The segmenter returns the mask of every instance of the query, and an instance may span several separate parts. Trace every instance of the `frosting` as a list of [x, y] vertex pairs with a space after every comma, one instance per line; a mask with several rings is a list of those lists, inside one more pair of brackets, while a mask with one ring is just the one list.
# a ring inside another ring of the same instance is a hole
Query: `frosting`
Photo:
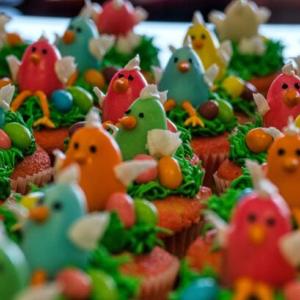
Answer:
[[242, 175], [231, 182], [231, 183], [230, 187], [235, 190], [243, 190], [248, 188], [252, 188], [253, 186], [251, 177], [249, 172], [247, 168], [242, 168]]

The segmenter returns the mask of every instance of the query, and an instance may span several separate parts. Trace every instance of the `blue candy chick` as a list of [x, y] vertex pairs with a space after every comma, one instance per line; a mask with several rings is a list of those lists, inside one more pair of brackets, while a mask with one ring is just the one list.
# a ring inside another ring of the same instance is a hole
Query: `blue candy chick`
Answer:
[[25, 288], [28, 282], [29, 276], [29, 268], [24, 255], [20, 248], [12, 241], [5, 235], [2, 223], [0, 225], [0, 298], [4, 300], [11, 300], [15, 299], [16, 294]]
[[[87, 243], [96, 246], [97, 242], [94, 243], [84, 240], [92, 237], [97, 239], [101, 224], [92, 221], [97, 221], [97, 216], [93, 215], [86, 215], [86, 204], [84, 195], [77, 183], [66, 181], [74, 171], [79, 172], [77, 167], [71, 165], [60, 177], [58, 181], [41, 190], [38, 202], [34, 207], [29, 210], [29, 216], [30, 220], [24, 225], [24, 237], [22, 243], [22, 248], [33, 273], [33, 280], [35, 283], [35, 278], [41, 278], [53, 277], [59, 271], [68, 266], [73, 266], [81, 268], [86, 266], [88, 258], [89, 249], [86, 245]], [[88, 228], [86, 224], [91, 221]], [[97, 234], [92, 233], [95, 229]], [[90, 231], [86, 234], [84, 230]]]
[[[168, 90], [168, 100], [165, 105], [167, 111], [171, 109], [177, 105], [181, 105], [187, 112], [189, 116], [185, 125], [198, 126], [196, 125], [204, 126], [203, 122], [196, 114], [196, 110], [193, 108], [198, 108], [203, 103], [209, 100], [209, 88], [208, 77], [205, 71], [202, 63], [195, 52], [190, 45], [186, 45], [176, 50], [173, 48], [173, 53], [162, 75], [159, 85], [159, 90]], [[210, 74], [213, 69], [210, 69]]]

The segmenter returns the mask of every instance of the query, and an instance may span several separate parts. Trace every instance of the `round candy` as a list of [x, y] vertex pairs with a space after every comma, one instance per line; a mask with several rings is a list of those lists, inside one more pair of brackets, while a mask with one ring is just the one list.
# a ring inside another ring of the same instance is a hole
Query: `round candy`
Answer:
[[51, 100], [55, 108], [59, 111], [63, 113], [70, 111], [73, 105], [73, 100], [72, 96], [68, 91], [62, 90], [57, 90], [53, 92], [51, 96]]
[[71, 269], [66, 269], [60, 272], [57, 277], [56, 279], [57, 283], [61, 286], [63, 295], [70, 299], [77, 300], [83, 300], [89, 298], [89, 296], [91, 292], [91, 282], [89, 276], [79, 270], [69, 268]]
[[219, 106], [217, 102], [212, 100], [211, 100], [204, 103], [200, 106], [199, 111], [200, 115], [207, 119], [207, 120], [211, 120], [217, 117], [219, 112]]
[[[149, 169], [138, 176], [135, 180], [138, 184], [147, 183], [147, 182], [155, 180], [157, 178], [158, 172], [157, 167], [152, 167], [154, 168]], [[136, 160], [144, 160], [155, 161], [152, 156], [144, 154], [139, 154], [133, 159]]]
[[6, 133], [6, 132], [1, 129], [0, 130], [0, 149], [9, 149], [11, 146], [11, 141], [9, 137]]
[[72, 125], [69, 130], [69, 135], [71, 138], [73, 134], [79, 129], [85, 126], [86, 122], [85, 121], [81, 121], [79, 122], [78, 122]]
[[0, 127], [3, 127], [5, 123], [5, 112], [1, 107], [0, 109]]
[[241, 98], [246, 100], [251, 101], [253, 100], [253, 94], [258, 92], [257, 91], [256, 87], [251, 83], [249, 82], [246, 82], [244, 88], [244, 89], [241, 95], [240, 96]]
[[92, 280], [93, 285], [92, 283], [93, 288], [92, 289], [93, 299], [118, 300], [119, 296], [118, 292], [117, 287], [113, 278], [107, 274], [99, 270], [90, 270], [89, 274]]
[[107, 83], [109, 83], [110, 82], [112, 78], [118, 70], [117, 68], [113, 67], [108, 67], [102, 70], [102, 74], [103, 74]]
[[149, 224], [156, 225], [158, 220], [158, 213], [156, 207], [150, 202], [142, 199], [138, 199], [134, 201], [135, 211], [136, 215], [137, 223], [144, 224]]
[[232, 107], [230, 103], [226, 101], [222, 100], [218, 100], [219, 110], [218, 117], [224, 122], [230, 122], [234, 117], [234, 112]]
[[32, 141], [32, 137], [31, 133], [28, 128], [21, 124], [16, 122], [12, 122], [6, 124], [3, 129], [5, 131], [12, 141], [13, 145], [22, 150], [26, 150], [30, 146]]
[[235, 98], [241, 95], [244, 89], [244, 81], [241, 79], [235, 76], [231, 75], [232, 76], [228, 76], [222, 83], [223, 87], [226, 91], [231, 97]]
[[113, 193], [109, 198], [106, 205], [106, 210], [111, 211], [115, 211], [118, 215], [120, 219], [123, 223], [126, 228], [128, 228], [134, 225], [135, 223], [135, 211], [134, 204], [132, 198], [128, 195], [124, 193]]
[[87, 82], [93, 86], [96, 86], [101, 89], [102, 88], [105, 86], [105, 79], [104, 75], [100, 72], [94, 69], [90, 69], [85, 72], [84, 77]]
[[273, 137], [260, 128], [254, 128], [247, 133], [246, 138], [246, 142], [247, 146], [252, 152], [257, 153], [263, 152], [268, 150], [267, 149], [269, 148], [273, 141]]
[[158, 177], [161, 184], [165, 187], [170, 189], [174, 189], [178, 188], [181, 184], [183, 179], [181, 170], [177, 160], [174, 158], [169, 156], [165, 156], [159, 160], [158, 169]]
[[73, 86], [68, 88], [68, 91], [72, 94], [74, 103], [81, 109], [83, 113], [88, 113], [91, 108], [93, 105], [93, 99], [91, 94], [82, 88], [77, 86]]
[[219, 289], [214, 279], [210, 278], [201, 278], [191, 283], [182, 293], [180, 300], [214, 300], [218, 299]]

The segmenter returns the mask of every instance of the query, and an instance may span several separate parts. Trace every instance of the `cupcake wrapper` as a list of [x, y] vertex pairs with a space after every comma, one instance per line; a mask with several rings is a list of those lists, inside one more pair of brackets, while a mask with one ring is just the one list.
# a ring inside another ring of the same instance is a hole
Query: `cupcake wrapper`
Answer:
[[216, 192], [219, 194], [221, 194], [225, 192], [229, 187], [232, 181], [230, 180], [223, 179], [218, 176], [216, 171], [216, 173], [213, 175], [216, 188]]
[[33, 175], [29, 175], [25, 177], [20, 177], [16, 179], [12, 179], [11, 182], [11, 186], [12, 190], [19, 193], [24, 194], [28, 191], [30, 183], [39, 186], [41, 186], [51, 181], [53, 177], [54, 173], [54, 169], [53, 168], [49, 168], [45, 170], [37, 173]]
[[168, 252], [180, 258], [184, 257], [189, 247], [192, 243], [199, 235], [200, 230], [203, 224], [203, 220], [199, 220], [199, 222], [193, 224], [189, 227], [179, 232], [177, 232], [173, 235], [171, 236], [167, 236], [162, 238], [163, 242], [164, 242], [165, 248]]
[[175, 284], [175, 280], [176, 280], [179, 269], [179, 262], [176, 258], [171, 266], [168, 269], [168, 270], [159, 274], [154, 277], [148, 277], [142, 281], [141, 288], [138, 298], [138, 300], [168, 300], [168, 295], [173, 288]]

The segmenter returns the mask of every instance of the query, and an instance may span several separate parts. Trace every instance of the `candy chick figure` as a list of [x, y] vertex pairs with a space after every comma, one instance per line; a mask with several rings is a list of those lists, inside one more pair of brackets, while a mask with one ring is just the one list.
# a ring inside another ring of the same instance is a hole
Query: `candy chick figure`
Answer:
[[293, 256], [298, 251], [295, 247], [295, 241], [299, 242], [299, 232], [293, 233], [290, 218], [290, 212], [287, 205], [278, 193], [276, 187], [266, 179], [260, 166], [256, 163], [248, 161], [247, 166], [252, 176], [254, 187], [254, 191], [241, 198], [235, 210], [230, 223], [228, 227], [223, 226], [223, 234], [225, 250], [224, 255], [224, 269], [223, 278], [226, 284], [234, 288], [235, 292], [233, 299], [262, 299], [273, 300], [273, 290], [277, 288], [281, 288], [286, 284], [294, 279], [296, 275], [296, 266], [299, 261], [299, 254], [294, 261]]
[[264, 127], [275, 127], [281, 131], [286, 125], [289, 117], [297, 118], [298, 115], [300, 115], [300, 78], [296, 74], [292, 64], [287, 64], [282, 68], [282, 73], [275, 78], [270, 87], [267, 94], [267, 99], [265, 99], [263, 95], [259, 94], [254, 94], [254, 99], [257, 105], [259, 113], [263, 115]]
[[42, 284], [36, 280], [50, 278], [56, 276], [57, 272], [68, 266], [85, 267], [88, 259], [88, 252], [96, 247], [98, 240], [105, 229], [107, 225], [107, 218], [100, 214], [86, 215], [86, 204], [84, 195], [77, 182], [79, 176], [79, 170], [77, 166], [73, 165], [56, 176], [56, 182], [41, 190], [39, 197], [37, 205], [29, 210], [29, 221], [25, 223], [22, 244], [22, 248], [33, 273], [32, 280], [34, 284]]
[[43, 112], [43, 117], [35, 122], [34, 126], [43, 125], [50, 128], [54, 128], [54, 125], [50, 118], [47, 96], [49, 96], [54, 90], [63, 88], [66, 84], [69, 78], [75, 71], [74, 59], [70, 57], [61, 58], [57, 49], [52, 45], [45, 38], [41, 38], [40, 40], [34, 43], [27, 48], [20, 63], [15, 56], [6, 57], [9, 64], [13, 80], [19, 85], [20, 90], [20, 94], [14, 99], [11, 107], [13, 111], [17, 111], [19, 108], [28, 97], [34, 95], [38, 98]]
[[29, 268], [27, 262], [23, 253], [19, 247], [5, 235], [4, 228], [2, 223], [0, 223], [0, 263], [1, 267], [0, 274], [0, 291], [1, 299], [10, 300], [14, 300], [17, 293], [24, 289], [28, 283], [29, 277]]
[[214, 64], [218, 65], [219, 71], [217, 79], [221, 79], [224, 74], [231, 57], [232, 51], [230, 42], [226, 41], [219, 45], [219, 43], [215, 36], [210, 32], [206, 26], [202, 16], [200, 12], [195, 12], [193, 19], [193, 24], [189, 28], [185, 38], [186, 39], [190, 37], [192, 44], [193, 48], [199, 57], [203, 64], [205, 69], [207, 69]]
[[72, 19], [67, 29], [62, 37], [57, 41], [57, 46], [63, 56], [68, 55], [74, 57], [76, 62], [78, 71], [80, 72], [84, 72], [90, 69], [95, 69], [99, 68], [102, 58], [112, 45], [114, 40], [113, 38], [108, 36], [104, 36], [100, 37], [96, 27], [92, 20], [83, 16], [79, 16], [73, 19]]
[[267, 176], [278, 188], [280, 193], [290, 207], [299, 225], [300, 223], [300, 201], [298, 196], [297, 196], [300, 190], [299, 186], [300, 174], [300, 133], [298, 127], [297, 129], [291, 119], [288, 127], [284, 131], [284, 135], [276, 139], [269, 149], [267, 159]]
[[148, 168], [148, 162], [138, 162], [130, 169], [130, 164], [122, 163], [122, 158], [120, 150], [117, 144], [111, 135], [105, 131], [101, 124], [98, 113], [92, 110], [87, 116], [86, 126], [79, 129], [72, 135], [65, 158], [62, 162], [62, 168], [74, 163], [78, 164], [81, 170], [80, 185], [86, 195], [89, 211], [103, 210], [109, 197], [114, 193], [125, 193], [127, 185], [137, 176]]
[[103, 115], [103, 121], [105, 122], [109, 121], [115, 123], [121, 118], [122, 118], [129, 107], [139, 96], [141, 91], [147, 84], [146, 80], [140, 71], [139, 65], [140, 61], [139, 56], [137, 56], [129, 62], [126, 66], [115, 74], [110, 83], [108, 89], [107, 94], [103, 95], [99, 90], [96, 92], [99, 97], [100, 106], [102, 107]]
[[218, 73], [218, 67], [214, 64], [205, 72], [204, 68], [195, 51], [191, 48], [190, 39], [187, 39], [184, 46], [176, 50], [172, 48], [173, 53], [165, 69], [159, 82], [159, 90], [168, 90], [168, 101], [164, 104], [167, 111], [178, 105], [182, 106], [184, 110], [188, 113], [189, 118], [186, 120], [185, 125], [200, 126], [204, 126], [203, 121], [197, 115], [195, 108], [197, 108], [204, 102], [208, 101], [209, 95], [209, 89]]

